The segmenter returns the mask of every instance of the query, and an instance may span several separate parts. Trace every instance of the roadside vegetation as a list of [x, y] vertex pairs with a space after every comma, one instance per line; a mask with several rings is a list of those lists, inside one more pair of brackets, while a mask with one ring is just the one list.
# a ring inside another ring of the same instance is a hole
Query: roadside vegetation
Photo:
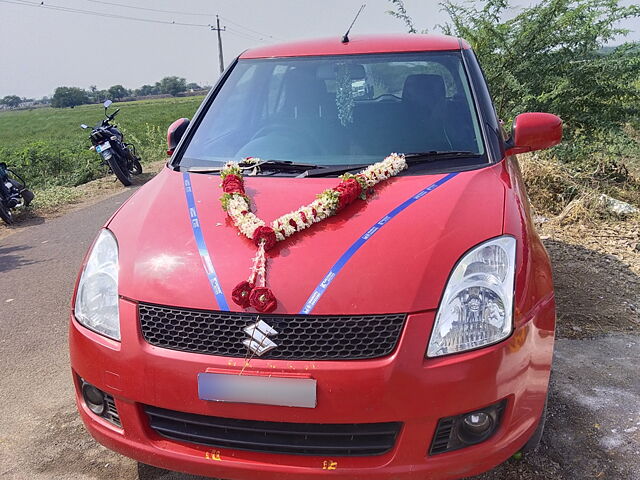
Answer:
[[[103, 118], [103, 107], [99, 104], [78, 106], [72, 109], [41, 108], [32, 110], [5, 111], [0, 113], [0, 161], [5, 162], [24, 178], [36, 194], [33, 206], [35, 210], [48, 209], [77, 200], [80, 194], [73, 188], [107, 175], [107, 169], [101, 162], [100, 156], [89, 149], [91, 143], [88, 137], [89, 131], [80, 129], [81, 122], [93, 126]], [[144, 164], [166, 159], [166, 129], [175, 119], [183, 117], [191, 118], [202, 100], [203, 96], [170, 98], [114, 103], [113, 108], [122, 108], [116, 123], [124, 134], [127, 141], [135, 144]]]

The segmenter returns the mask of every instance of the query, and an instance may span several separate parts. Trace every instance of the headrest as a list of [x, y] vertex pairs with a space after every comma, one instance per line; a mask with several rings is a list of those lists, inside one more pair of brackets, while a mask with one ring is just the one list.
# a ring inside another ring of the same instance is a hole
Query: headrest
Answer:
[[442, 76], [433, 74], [414, 74], [406, 77], [402, 94], [403, 100], [409, 102], [423, 104], [435, 101], [443, 101], [446, 97], [446, 93], [445, 84]]
[[284, 106], [284, 110], [291, 114], [291, 109], [295, 108], [296, 115], [301, 114], [305, 115], [312, 114], [317, 115], [318, 107], [322, 102], [327, 93], [325, 83], [315, 76], [315, 72], [306, 69], [296, 68], [287, 72], [283, 80], [283, 90], [285, 95]]

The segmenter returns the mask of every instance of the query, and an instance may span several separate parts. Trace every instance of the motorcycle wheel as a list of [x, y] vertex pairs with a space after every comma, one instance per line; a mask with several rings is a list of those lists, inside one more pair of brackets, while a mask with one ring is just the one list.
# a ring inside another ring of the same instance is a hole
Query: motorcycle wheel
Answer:
[[13, 219], [13, 215], [9, 209], [5, 207], [5, 206], [0, 199], [0, 217], [6, 224], [10, 225], [14, 223]]
[[131, 166], [131, 173], [134, 175], [138, 175], [142, 173], [143, 171], [142, 165], [137, 157], [133, 157], [132, 163]]
[[27, 189], [23, 189], [21, 192], [21, 195], [24, 201], [24, 206], [28, 206], [34, 198], [34, 193]]
[[112, 171], [120, 182], [125, 186], [130, 186], [132, 183], [131, 178], [131, 174], [128, 169], [123, 169], [119, 160], [118, 156], [114, 153], [111, 157], [107, 162]]

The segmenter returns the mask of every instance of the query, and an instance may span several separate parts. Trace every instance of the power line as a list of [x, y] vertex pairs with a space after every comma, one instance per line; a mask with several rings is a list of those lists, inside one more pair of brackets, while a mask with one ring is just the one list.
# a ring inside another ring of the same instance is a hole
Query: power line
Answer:
[[36, 3], [25, 0], [0, 0], [0, 3], [12, 4], [50, 10], [72, 13], [111, 18], [158, 24], [183, 26], [188, 27], [209, 28], [211, 24], [200, 24], [181, 22], [157, 20], [147, 18], [133, 17], [123, 15], [92, 11], [60, 6], [50, 5], [42, 3]]
[[[100, 12], [56, 5], [47, 4], [43, 2], [36, 2], [25, 0], [0, 0], [0, 3], [12, 4], [56, 11], [111, 18], [167, 25], [174, 25], [186, 27], [207, 28], [211, 28], [213, 24], [204, 24], [185, 22], [181, 22], [129, 16], [105, 12]], [[278, 38], [241, 25], [224, 17], [220, 18], [241, 28], [244, 28], [248, 32], [244, 32], [229, 28], [229, 32], [235, 35], [248, 40], [264, 42], [266, 37], [278, 40]], [[131, 6], [115, 2], [104, 2], [100, 0], [85, 0], [93, 3], [110, 5], [160, 13], [166, 13], [195, 16], [214, 16], [214, 14], [175, 11], [171, 10], [164, 10], [141, 7]]]
[[264, 38], [260, 37], [233, 29], [229, 27], [227, 27], [227, 32], [245, 39], [256, 41], [265, 42]]
[[237, 23], [225, 17], [220, 16], [220, 18], [227, 22], [237, 26], [237, 27], [242, 28], [249, 31], [259, 35], [263, 37], [267, 37], [271, 38], [275, 40], [283, 40], [279, 38], [269, 34], [266, 34], [262, 32], [255, 30], [243, 25]]
[[[123, 3], [111, 2], [99, 0], [86, 0], [84, 1], [104, 5], [109, 5], [138, 10], [160, 13], [179, 14], [179, 15], [205, 17], [212, 17], [216, 14], [201, 12], [190, 12], [171, 10], [158, 9], [124, 4]], [[219, 18], [233, 25], [256, 34], [262, 37], [267, 37], [276, 40], [282, 40], [275, 36], [261, 32], [236, 22], [226, 17], [220, 16]]]
[[98, 4], [116, 6], [133, 9], [153, 12], [162, 13], [178, 14], [182, 15], [193, 16], [205, 16], [212, 17], [216, 14], [208, 13], [199, 13], [169, 10], [156, 9], [136, 6], [113, 2], [109, 2], [100, 0], [84, 0], [89, 2]]

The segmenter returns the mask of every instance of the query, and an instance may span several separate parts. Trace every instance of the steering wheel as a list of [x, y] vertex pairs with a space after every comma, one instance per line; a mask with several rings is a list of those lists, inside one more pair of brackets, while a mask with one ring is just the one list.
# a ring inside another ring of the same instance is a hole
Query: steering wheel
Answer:
[[274, 122], [266, 125], [260, 128], [252, 137], [250, 141], [252, 141], [262, 137], [274, 134], [280, 134], [287, 137], [292, 137], [291, 133], [294, 131], [294, 135], [299, 142], [307, 144], [313, 150], [319, 153], [323, 151], [323, 149], [318, 139], [306, 130], [301, 128], [298, 126], [282, 122]]

